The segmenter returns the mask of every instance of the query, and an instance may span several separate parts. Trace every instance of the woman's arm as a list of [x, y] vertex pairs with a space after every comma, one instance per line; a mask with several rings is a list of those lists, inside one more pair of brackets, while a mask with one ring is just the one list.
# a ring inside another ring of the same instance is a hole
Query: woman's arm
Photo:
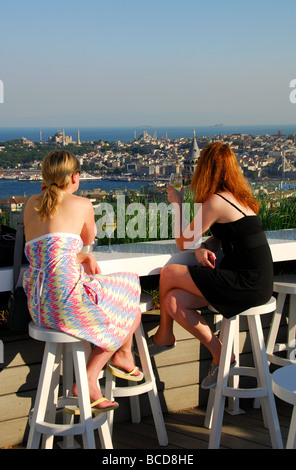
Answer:
[[79, 253], [76, 257], [78, 263], [82, 264], [86, 273], [90, 275], [98, 274], [102, 273], [98, 265], [96, 260], [93, 256], [89, 254]]
[[215, 261], [216, 257], [215, 252], [221, 249], [221, 241], [213, 236], [210, 236], [206, 241], [201, 243], [200, 247], [196, 248], [195, 251], [195, 255], [197, 260], [200, 265], [213, 268], [215, 267]]
[[210, 198], [203, 204], [194, 205], [196, 209], [194, 218], [189, 225], [184, 230], [183, 211], [183, 191], [176, 191], [173, 187], [168, 186], [167, 190], [169, 202], [173, 203], [175, 215], [175, 238], [178, 248], [182, 250], [194, 247], [201, 241], [202, 235], [208, 231], [212, 224], [216, 221], [218, 216], [216, 208], [216, 203], [215, 198]]
[[213, 251], [217, 251], [221, 249], [222, 247], [221, 242], [222, 241], [217, 238], [213, 236], [211, 236], [208, 238], [203, 242], [201, 244], [199, 248], [207, 249]]
[[80, 235], [84, 245], [89, 245], [93, 243], [96, 233], [96, 228], [94, 216], [94, 211], [92, 203], [88, 199], [84, 198], [83, 199], [84, 206], [83, 210], [85, 215], [85, 218], [83, 226]]

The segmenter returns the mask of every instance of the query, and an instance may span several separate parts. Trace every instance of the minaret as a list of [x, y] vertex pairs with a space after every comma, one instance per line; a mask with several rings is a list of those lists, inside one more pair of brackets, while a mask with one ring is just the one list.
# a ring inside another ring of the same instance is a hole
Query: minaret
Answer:
[[40, 139], [39, 140], [41, 145], [42, 141], [42, 133], [40, 128]]
[[80, 132], [78, 128], [77, 133], [77, 145], [80, 145], [81, 144], [80, 137]]
[[62, 139], [62, 144], [64, 147], [65, 143], [65, 132], [63, 128]]

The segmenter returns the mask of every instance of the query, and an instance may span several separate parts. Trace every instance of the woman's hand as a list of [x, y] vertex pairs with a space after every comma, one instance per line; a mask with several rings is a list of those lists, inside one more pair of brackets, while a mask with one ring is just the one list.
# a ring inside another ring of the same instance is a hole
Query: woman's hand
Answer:
[[169, 185], [168, 185], [166, 189], [168, 197], [168, 201], [171, 203], [175, 203], [182, 204], [184, 195], [184, 187], [182, 187], [181, 191], [176, 190], [176, 189]]
[[203, 248], [196, 248], [195, 251], [195, 255], [198, 262], [201, 266], [209, 267], [213, 269], [215, 268], [215, 262], [216, 258], [215, 254], [211, 251], [207, 249]]
[[83, 265], [85, 272], [89, 275], [100, 274], [101, 272], [96, 260], [93, 256], [89, 254], [79, 253], [77, 256], [77, 261], [81, 264]]

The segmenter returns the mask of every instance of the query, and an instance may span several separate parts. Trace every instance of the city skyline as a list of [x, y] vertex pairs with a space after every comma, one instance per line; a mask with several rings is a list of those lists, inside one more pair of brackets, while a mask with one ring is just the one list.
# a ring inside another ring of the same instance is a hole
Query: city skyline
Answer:
[[84, 0], [41, 2], [37, 0], [15, 1], [3, 0], [0, 5], [0, 77], [4, 90], [4, 103], [0, 103], [0, 126], [139, 126], [147, 123], [152, 126], [205, 126], [220, 123], [228, 125], [292, 124], [296, 122], [296, 104], [291, 103], [289, 83], [296, 77], [294, 62], [295, 27], [293, 23], [296, 6], [293, 0], [283, 0], [280, 5], [274, 0], [264, 0], [244, 2], [211, 0], [206, 2], [195, 0], [125, 0]]

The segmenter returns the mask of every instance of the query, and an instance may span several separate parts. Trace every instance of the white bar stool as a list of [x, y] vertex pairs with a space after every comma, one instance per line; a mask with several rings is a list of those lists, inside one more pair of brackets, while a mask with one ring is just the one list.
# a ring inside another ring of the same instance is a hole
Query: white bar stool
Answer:
[[[295, 349], [296, 317], [296, 275], [282, 275], [274, 278], [273, 291], [278, 293], [277, 300], [277, 307], [273, 315], [268, 337], [266, 344], [266, 350], [268, 361], [273, 364], [283, 366], [291, 365], [292, 363], [291, 359], [289, 358], [291, 351]], [[289, 319], [287, 329], [287, 343], [282, 343], [276, 342], [285, 302], [286, 298], [289, 294], [290, 297], [289, 302]], [[286, 357], [281, 357], [275, 353], [286, 351]]]
[[[219, 448], [222, 426], [225, 402], [226, 397], [252, 398], [259, 397], [263, 413], [264, 425], [269, 428], [273, 448], [283, 448], [282, 440], [274, 397], [272, 390], [271, 381], [266, 354], [263, 333], [261, 324], [260, 315], [269, 313], [274, 311], [276, 307], [276, 300], [272, 297], [266, 304], [251, 308], [239, 314], [239, 317], [243, 316], [247, 317], [251, 340], [255, 367], [233, 367], [230, 369], [231, 358], [234, 342], [235, 331], [237, 323], [235, 316], [229, 319], [223, 317], [220, 338], [222, 343], [222, 347], [216, 388], [210, 390], [204, 426], [211, 429], [209, 443], [209, 448]], [[257, 387], [246, 389], [228, 386], [228, 380], [231, 375], [237, 375], [253, 376], [257, 378]]]
[[[29, 335], [34, 339], [46, 342], [34, 407], [30, 419], [30, 428], [27, 445], [28, 449], [39, 449], [40, 439], [43, 434], [42, 448], [52, 448], [54, 436], [65, 436], [61, 447], [70, 448], [75, 447], [74, 435], [82, 434], [84, 448], [95, 449], [94, 429], [98, 429], [102, 448], [113, 449], [112, 441], [107, 420], [107, 413], [101, 413], [93, 419], [91, 410], [86, 368], [87, 355], [90, 349], [90, 344], [60, 331], [39, 327], [31, 321], [29, 327]], [[74, 416], [64, 413], [64, 424], [55, 424], [56, 410], [70, 404], [79, 406], [80, 412], [80, 423], [74, 423]], [[73, 361], [78, 394], [78, 398], [70, 396], [73, 383]], [[58, 396], [59, 382], [61, 370], [61, 363], [63, 367], [63, 397]]]
[[293, 405], [293, 411], [292, 413], [289, 431], [288, 438], [286, 445], [286, 449], [296, 449], [296, 364], [288, 366], [282, 367], [275, 371], [272, 375], [272, 386], [274, 394], [279, 398], [284, 401], [288, 403]]
[[[105, 375], [106, 379], [105, 392], [105, 397], [112, 401], [116, 397], [130, 397], [131, 416], [133, 423], [141, 423], [141, 416], [139, 395], [148, 393], [150, 404], [157, 434], [159, 445], [165, 447], [168, 443], [168, 439], [159, 398], [154, 374], [148, 349], [142, 324], [141, 322], [134, 335], [138, 350], [142, 370], [144, 374], [144, 378], [142, 382], [135, 385], [135, 382], [129, 381], [127, 386], [116, 386], [116, 378], [107, 368]], [[152, 309], [152, 298], [147, 294], [142, 294], [140, 304], [141, 313]], [[113, 417], [114, 411], [108, 412], [108, 420], [111, 432], [113, 428]]]

